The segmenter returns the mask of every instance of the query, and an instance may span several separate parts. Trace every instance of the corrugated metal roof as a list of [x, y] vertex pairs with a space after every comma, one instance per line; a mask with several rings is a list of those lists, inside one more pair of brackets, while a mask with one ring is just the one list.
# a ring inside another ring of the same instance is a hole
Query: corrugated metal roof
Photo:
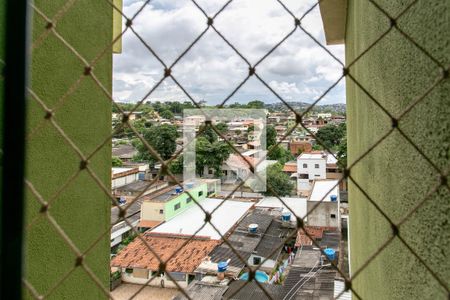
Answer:
[[[197, 281], [193, 281], [185, 290], [191, 299], [200, 300], [220, 300], [225, 292], [229, 287], [226, 285], [220, 285]], [[175, 300], [181, 300], [188, 299], [184, 295], [180, 293], [172, 299]]]
[[352, 295], [350, 291], [347, 291], [337, 298], [340, 293], [345, 289], [345, 284], [344, 282], [339, 280], [335, 280], [334, 283], [334, 298], [338, 300], [350, 300], [352, 299]]
[[[229, 286], [229, 288], [224, 295], [224, 299], [237, 300], [247, 300], [256, 299], [261, 300], [270, 299], [260, 287], [253, 281], [246, 283], [246, 281], [239, 280], [232, 282]], [[260, 283], [260, 284], [267, 292], [273, 299], [283, 299], [283, 286], [279, 285], [268, 284]]]

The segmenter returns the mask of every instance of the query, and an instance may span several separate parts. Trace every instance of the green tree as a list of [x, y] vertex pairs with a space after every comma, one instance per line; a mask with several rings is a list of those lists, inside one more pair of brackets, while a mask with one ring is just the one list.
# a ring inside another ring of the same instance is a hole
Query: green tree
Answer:
[[204, 137], [197, 138], [196, 147], [196, 171], [201, 177], [203, 174], [205, 166], [209, 168], [213, 168], [215, 172], [215, 176], [220, 176], [221, 172], [221, 167], [223, 163], [229, 156], [232, 150], [229, 145], [225, 142], [215, 141], [211, 143], [208, 139]]
[[201, 132], [198, 137], [203, 137], [207, 139], [210, 143], [212, 143], [218, 140], [218, 138], [217, 134], [211, 126], [202, 124], [199, 128], [199, 132]]
[[[130, 121], [130, 122], [132, 125], [139, 133], [143, 134], [147, 128], [151, 126], [151, 123], [149, 123], [144, 119], [136, 119], [138, 120]], [[134, 133], [133, 131], [133, 135], [134, 137]]]
[[173, 160], [171, 162], [169, 165], [169, 170], [174, 174], [182, 174], [183, 172], [183, 157], [182, 155]]
[[121, 167], [123, 164], [122, 160], [118, 157], [114, 156], [112, 156], [112, 166], [115, 167]]
[[234, 103], [229, 105], [229, 108], [242, 108], [243, 106], [243, 105], [237, 102]]
[[175, 101], [167, 103], [168, 110], [174, 114], [181, 114], [183, 109], [183, 104], [177, 101]]
[[251, 101], [246, 105], [248, 109], [249, 108], [258, 109], [263, 109], [264, 107], [264, 102], [258, 100], [255, 100]]
[[226, 133], [228, 130], [228, 125], [225, 123], [222, 122], [215, 125], [215, 126], [217, 130], [221, 133]]
[[[294, 187], [294, 186], [289, 177], [289, 176], [282, 171], [283, 167], [279, 162], [268, 167], [266, 171], [266, 180], [268, 184], [267, 190], [264, 195], [273, 196], [277, 195], [282, 196], [290, 195]], [[275, 193], [273, 193], [270, 189], [271, 188]]]
[[163, 119], [168, 119], [170, 120], [174, 118], [174, 114], [169, 110], [167, 109], [165, 110], [164, 110], [159, 113], [160, 117], [165, 118]]
[[316, 135], [317, 138], [320, 143], [324, 146], [329, 149], [333, 149], [339, 144], [341, 140], [345, 135], [346, 133], [345, 128], [345, 124], [337, 126], [333, 125], [327, 125], [319, 129], [319, 130]]
[[287, 161], [294, 160], [294, 156], [287, 150], [279, 145], [274, 145], [269, 148], [268, 159], [273, 160], [277, 160], [280, 164], [284, 165]]
[[[202, 124], [198, 130], [203, 132], [198, 136], [200, 137], [204, 137], [211, 143], [212, 143], [218, 140], [218, 135], [211, 126], [203, 124]], [[217, 131], [218, 131], [222, 134], [227, 133], [225, 132], [229, 129], [228, 128], [227, 124], [223, 123], [219, 123], [214, 125]]]
[[312, 150], [315, 151], [323, 150], [323, 147], [319, 144], [315, 144], [312, 146]]
[[347, 139], [345, 136], [341, 141], [338, 147], [337, 155], [338, 161], [338, 166], [341, 170], [346, 168], [347, 166]]
[[266, 129], [266, 144], [267, 148], [269, 148], [277, 143], [276, 142], [277, 133], [273, 125], [268, 125]]
[[[172, 156], [176, 149], [176, 139], [178, 135], [176, 127], [172, 125], [164, 124], [165, 125], [151, 127], [144, 132], [143, 136], [147, 143], [152, 146], [154, 150], [158, 152], [162, 159], [167, 160]], [[156, 158], [152, 156], [148, 150], [142, 142], [137, 145], [138, 155], [133, 159], [140, 161], [147, 161], [153, 164], [156, 160]]]

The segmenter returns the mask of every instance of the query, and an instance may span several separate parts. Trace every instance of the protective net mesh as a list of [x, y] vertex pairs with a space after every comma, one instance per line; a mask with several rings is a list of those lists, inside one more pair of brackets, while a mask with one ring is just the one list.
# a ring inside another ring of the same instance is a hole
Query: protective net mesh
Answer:
[[[35, 19], [43, 24], [42, 33], [33, 39], [32, 50], [42, 47], [46, 39], [57, 39], [68, 51], [69, 55], [83, 64], [84, 69], [75, 80], [67, 85], [61, 97], [48, 106], [45, 96], [29, 87], [29, 95], [45, 112], [40, 123], [35, 125], [26, 137], [30, 141], [45, 126], [53, 126], [61, 141], [73, 150], [75, 159], [79, 161], [79, 169], [50, 196], [44, 197], [35, 187], [32, 181], [26, 179], [26, 187], [28, 191], [39, 204], [39, 210], [34, 220], [25, 225], [28, 232], [39, 218], [46, 218], [54, 230], [47, 234], [56, 234], [64, 241], [74, 258], [73, 268], [69, 270], [45, 291], [38, 291], [28, 279], [26, 273], [23, 278], [24, 287], [37, 299], [46, 299], [78, 269], [82, 269], [99, 289], [109, 298], [114, 298], [109, 289], [96, 275], [85, 258], [100, 241], [109, 237], [112, 228], [118, 224], [127, 224], [136, 236], [159, 261], [159, 272], [154, 272], [147, 282], [138, 288], [130, 298], [134, 298], [162, 272], [166, 271], [167, 263], [188, 244], [194, 240], [197, 233], [207, 224], [213, 227], [233, 253], [246, 266], [246, 261], [214, 224], [212, 220], [212, 212], [208, 212], [197, 201], [193, 201], [204, 213], [204, 225], [189, 237], [185, 238], [179, 248], [167, 258], [161, 259], [139, 230], [131, 223], [129, 210], [133, 204], [141, 199], [161, 175], [165, 175], [182, 188], [182, 184], [170, 170], [169, 164], [182, 153], [182, 149], [178, 151], [169, 160], [164, 160], [133, 125], [129, 116], [141, 108], [145, 100], [152, 96], [166, 80], [171, 80], [198, 109], [202, 110], [202, 105], [178, 79], [174, 68], [208, 32], [215, 32], [231, 51], [240, 57], [242, 65], [248, 68], [248, 75], [233, 88], [217, 107], [222, 109], [245, 84], [252, 77], [264, 86], [295, 115], [295, 124], [285, 134], [284, 138], [288, 138], [296, 128], [303, 128], [325, 149], [333, 153], [302, 121], [313, 108], [344, 79], [355, 84], [390, 121], [389, 130], [346, 167], [343, 177], [330, 191], [346, 179], [363, 194], [365, 198], [386, 220], [393, 230], [366, 261], [349, 277], [340, 265], [333, 262], [332, 267], [345, 281], [345, 287], [337, 297], [350, 289], [356, 298], [362, 298], [351, 284], [394, 240], [402, 243], [448, 294], [448, 279], [440, 277], [402, 236], [402, 227], [441, 187], [448, 188], [447, 170], [443, 170], [406, 134], [401, 125], [402, 119], [429, 95], [439, 85], [448, 78], [448, 67], [444, 65], [401, 28], [400, 21], [407, 12], [413, 9], [418, 1], [412, 1], [395, 15], [391, 15], [374, 0], [366, 0], [383, 15], [389, 25], [383, 33], [351, 61], [343, 62], [318, 40], [301, 23], [313, 10], [318, 8], [319, 1], [299, 15], [292, 12], [281, 0], [275, 1], [287, 12], [286, 17], [292, 20], [292, 29], [253, 64], [246, 57], [215, 24], [216, 19], [229, 7], [233, 0], [227, 2], [213, 14], [209, 14], [195, 0], [191, 1], [204, 18], [204, 29], [172, 62], [164, 61], [151, 44], [135, 30], [133, 22], [151, 1], [147, 1], [132, 15], [125, 15], [121, 8], [114, 5], [113, 1], [108, 1], [114, 11], [119, 12], [125, 20], [123, 32], [90, 59], [85, 57], [70, 43], [70, 37], [61, 35], [57, 25], [76, 4], [78, 0], [69, 0], [52, 15], [46, 15], [37, 4], [31, 4]], [[398, 221], [394, 221], [359, 183], [352, 174], [352, 169], [390, 136], [395, 133], [400, 134], [434, 170], [441, 180], [429, 190], [426, 196]], [[354, 66], [366, 56], [370, 55], [372, 49], [392, 32], [399, 34], [423, 56], [432, 61], [432, 66], [438, 74], [428, 88], [416, 96], [405, 110], [398, 114], [394, 114], [369, 92], [352, 71]], [[303, 111], [298, 111], [258, 73], [258, 66], [264, 61], [271, 59], [271, 54], [288, 40], [295, 32], [302, 32], [338, 64], [342, 70], [342, 75], [332, 84]], [[109, 147], [112, 137], [123, 128], [130, 129], [146, 148], [149, 154], [162, 166], [158, 175], [148, 183], [147, 188], [126, 205], [120, 205], [109, 189], [95, 172], [90, 163], [102, 148]], [[127, 32], [133, 34], [160, 64], [163, 74], [130, 111], [125, 112], [116, 102], [107, 86], [97, 77], [95, 68], [104, 56], [111, 55], [113, 45]], [[93, 182], [116, 204], [118, 211], [117, 219], [108, 229], [98, 233], [98, 238], [82, 251], [72, 240], [56, 220], [51, 209], [69, 186], [73, 185], [82, 173], [88, 174]], [[75, 138], [71, 138], [55, 118], [56, 114], [66, 106], [66, 100], [70, 95], [75, 94], [83, 81], [90, 81], [119, 112], [121, 121], [110, 135], [105, 137], [93, 150], [87, 152], [80, 149]], [[266, 287], [252, 278], [268, 258], [257, 267], [248, 267], [251, 281], [245, 281], [234, 294], [253, 281], [269, 300], [273, 297]], [[315, 246], [320, 247], [318, 242], [305, 227], [305, 218], [323, 201], [325, 197], [304, 217], [296, 216], [298, 230], [302, 230]], [[233, 149], [233, 153], [246, 160], [229, 139], [211, 122], [209, 126]], [[178, 283], [172, 272], [165, 272], [166, 276], [172, 280], [184, 297], [191, 299], [188, 293]], [[273, 249], [270, 257], [282, 248], [286, 241], [297, 236], [297, 229]], [[271, 182], [267, 182], [267, 189], [273, 193], [283, 205], [288, 206], [271, 185]], [[215, 210], [225, 203], [244, 184], [243, 180]], [[295, 293], [291, 292], [284, 298], [291, 299]], [[196, 199], [187, 189], [186, 193], [193, 199]]]

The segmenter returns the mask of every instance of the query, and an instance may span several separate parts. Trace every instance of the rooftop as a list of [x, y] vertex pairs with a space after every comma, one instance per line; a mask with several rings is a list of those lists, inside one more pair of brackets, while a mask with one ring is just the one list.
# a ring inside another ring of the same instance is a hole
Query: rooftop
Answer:
[[330, 164], [336, 164], [337, 162], [337, 161], [336, 157], [330, 154], [328, 154], [327, 157], [327, 162], [325, 163]]
[[[197, 281], [193, 281], [185, 290], [191, 299], [200, 300], [217, 300], [222, 299], [223, 295], [228, 288], [228, 286]], [[183, 294], [179, 293], [178, 295], [173, 298], [173, 300], [182, 300], [187, 299]]]
[[[145, 190], [153, 190], [153, 188], [164, 187], [162, 186], [167, 185], [167, 182], [159, 181], [154, 182], [150, 181], [147, 181], [139, 180], [134, 182], [133, 182], [123, 186], [119, 187], [116, 189], [117, 191], [130, 192], [134, 193], [135, 192], [141, 192]], [[152, 187], [152, 189], [149, 188]]]
[[[313, 243], [311, 239], [306, 235], [304, 230], [303, 229], [299, 229], [297, 233], [297, 236], [295, 246], [297, 247], [313, 245]], [[319, 227], [306, 226], [305, 229], [308, 234], [315, 240], [317, 241], [322, 238], [323, 234], [323, 228]]]
[[[140, 212], [142, 202], [142, 198], [138, 198], [140, 199], [134, 199], [130, 201], [133, 201], [126, 211], [126, 218], [130, 221], [134, 221], [139, 220], [140, 216], [139, 212]], [[118, 207], [116, 206], [115, 206], [111, 208], [111, 217], [110, 222], [111, 220], [111, 225], [115, 224], [116, 225], [113, 229], [118, 226], [117, 222], [119, 221], [119, 215], [120, 211]]]
[[[231, 200], [227, 200], [211, 198], [208, 198], [198, 203], [200, 205], [195, 204], [168, 221], [153, 229], [152, 232], [169, 235], [173, 234], [190, 235], [196, 234], [198, 236], [206, 236], [212, 239], [217, 240], [221, 239], [221, 235], [225, 235], [246, 213], [254, 204], [251, 202], [244, 202]], [[209, 223], [204, 223], [205, 214], [199, 206], [208, 212], [214, 211], [211, 216], [211, 223], [218, 229], [218, 233]]]
[[344, 281], [336, 280], [334, 282], [334, 293], [333, 297], [338, 300], [350, 300], [352, 299], [352, 295], [351, 291], [346, 291], [338, 298], [337, 298], [340, 293], [345, 289], [345, 283]]
[[[145, 234], [142, 237], [151, 249], [160, 257], [162, 261], [166, 262], [166, 270], [170, 272], [181, 272], [192, 273], [201, 262], [220, 242], [207, 239], [193, 239], [186, 243], [187, 239], [183, 238], [165, 237], [158, 237]], [[137, 238], [117, 254], [111, 262], [111, 267], [132, 268], [139, 268], [148, 269], [154, 271], [158, 271], [160, 262], [140, 239]], [[169, 261], [168, 259], [175, 253], [175, 254]]]
[[269, 258], [273, 260], [277, 260], [279, 254], [283, 245], [284, 245], [284, 241], [289, 235], [293, 231], [281, 226], [281, 221], [278, 219], [273, 219], [271, 223], [255, 250], [257, 255], [265, 258]]
[[284, 204], [276, 197], [265, 197], [259, 201], [255, 206], [263, 208], [263, 207], [268, 208], [277, 208], [282, 209], [282, 212], [288, 211], [294, 214], [299, 217], [304, 218], [307, 213], [307, 198], [301, 198], [281, 197], [281, 200], [286, 204]]
[[331, 201], [330, 196], [332, 195], [339, 196], [339, 185], [338, 187], [339, 181], [337, 180], [316, 180], [314, 183], [311, 194], [308, 200], [311, 201], [322, 201], [327, 202]]
[[139, 227], [150, 228], [152, 228], [162, 223], [162, 221], [143, 220], [141, 220], [139, 224]]
[[321, 153], [303, 153], [297, 158], [300, 159], [312, 159], [316, 160], [321, 159], [325, 159], [326, 155]]
[[133, 168], [117, 167], [113, 167], [112, 170], [112, 174], [114, 175], [129, 171], [135, 169]]
[[297, 172], [297, 164], [295, 163], [286, 163], [283, 168], [283, 170], [284, 172], [295, 173]]
[[[307, 226], [305, 228], [307, 233], [313, 238], [320, 247], [328, 248], [332, 248], [339, 251], [340, 232], [334, 228]], [[304, 246], [311, 246], [316, 247], [311, 240], [305, 233], [302, 229], [298, 229], [297, 236], [295, 246], [299, 247]]]
[[137, 168], [131, 168], [117, 167], [113, 167], [112, 170], [112, 177], [113, 179], [133, 174], [139, 173], [139, 169]]
[[167, 188], [161, 191], [149, 196], [145, 198], [146, 201], [159, 202], [167, 202], [180, 195], [184, 193], [182, 192], [176, 192], [179, 188], [178, 184]]
[[328, 267], [320, 265], [320, 261], [321, 253], [319, 249], [304, 249], [299, 250], [293, 262], [284, 282], [285, 299], [312, 299], [333, 299], [334, 287], [334, 280], [336, 272]]
[[230, 258], [229, 266], [237, 267], [239, 268], [243, 268], [245, 264], [251, 255], [251, 252], [244, 251], [236, 249], [234, 250], [239, 254], [240, 258], [229, 247], [225, 243], [217, 247], [210, 253], [211, 261], [215, 262], [226, 261]]
[[[284, 228], [278, 220], [281, 216], [281, 211], [275, 211], [259, 208], [248, 213], [246, 217], [240, 222], [236, 228], [227, 239], [234, 249], [242, 259], [242, 261], [232, 249], [225, 243], [215, 249], [211, 254], [211, 260], [215, 262], [230, 259], [229, 266], [240, 267], [244, 267], [245, 263], [250, 257], [253, 254], [264, 257], [275, 258], [279, 252], [274, 250], [281, 246], [284, 239], [289, 233], [290, 229]], [[250, 234], [247, 227], [251, 224], [258, 224], [258, 232], [255, 234]]]
[[243, 300], [256, 299], [260, 300], [267, 299], [283, 299], [283, 293], [284, 287], [280, 285], [262, 283], [259, 284], [267, 291], [271, 298], [268, 297], [255, 281], [248, 282], [240, 280], [231, 282], [228, 289], [225, 293], [223, 299]]
[[120, 145], [116, 147], [112, 148], [112, 156], [115, 156], [121, 158], [132, 158], [136, 153], [137, 155], [137, 151], [132, 145], [128, 145], [124, 144], [126, 145]]

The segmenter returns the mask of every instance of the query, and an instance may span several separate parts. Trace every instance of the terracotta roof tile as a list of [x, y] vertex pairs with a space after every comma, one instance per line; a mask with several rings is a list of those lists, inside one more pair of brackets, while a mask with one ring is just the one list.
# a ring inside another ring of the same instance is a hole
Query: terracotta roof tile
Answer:
[[[317, 239], [322, 239], [323, 235], [323, 232], [330, 229], [329, 227], [323, 227], [305, 226], [306, 231], [313, 239], [317, 241]], [[302, 245], [313, 245], [313, 243], [311, 239], [306, 235], [303, 229], [299, 229], [297, 233], [297, 237], [295, 245], [296, 247], [300, 247]]]
[[[166, 271], [173, 272], [184, 272], [189, 273], [194, 271], [205, 257], [221, 242], [207, 239], [194, 239], [190, 241], [185, 245], [183, 244], [188, 240], [185, 238], [163, 237], [158, 237], [147, 235], [142, 236], [152, 250], [166, 263]], [[125, 248], [121, 250], [117, 256], [111, 262], [111, 267], [134, 268], [143, 268], [155, 271], [159, 270], [159, 261], [142, 241], [137, 238]], [[168, 261], [166, 261], [175, 253], [177, 253]]]
[[296, 173], [297, 171], [297, 164], [285, 164], [283, 168], [284, 173], [285, 172]]
[[163, 222], [161, 221], [157, 221], [145, 220], [141, 220], [139, 224], [139, 227], [151, 228], [155, 227]]

